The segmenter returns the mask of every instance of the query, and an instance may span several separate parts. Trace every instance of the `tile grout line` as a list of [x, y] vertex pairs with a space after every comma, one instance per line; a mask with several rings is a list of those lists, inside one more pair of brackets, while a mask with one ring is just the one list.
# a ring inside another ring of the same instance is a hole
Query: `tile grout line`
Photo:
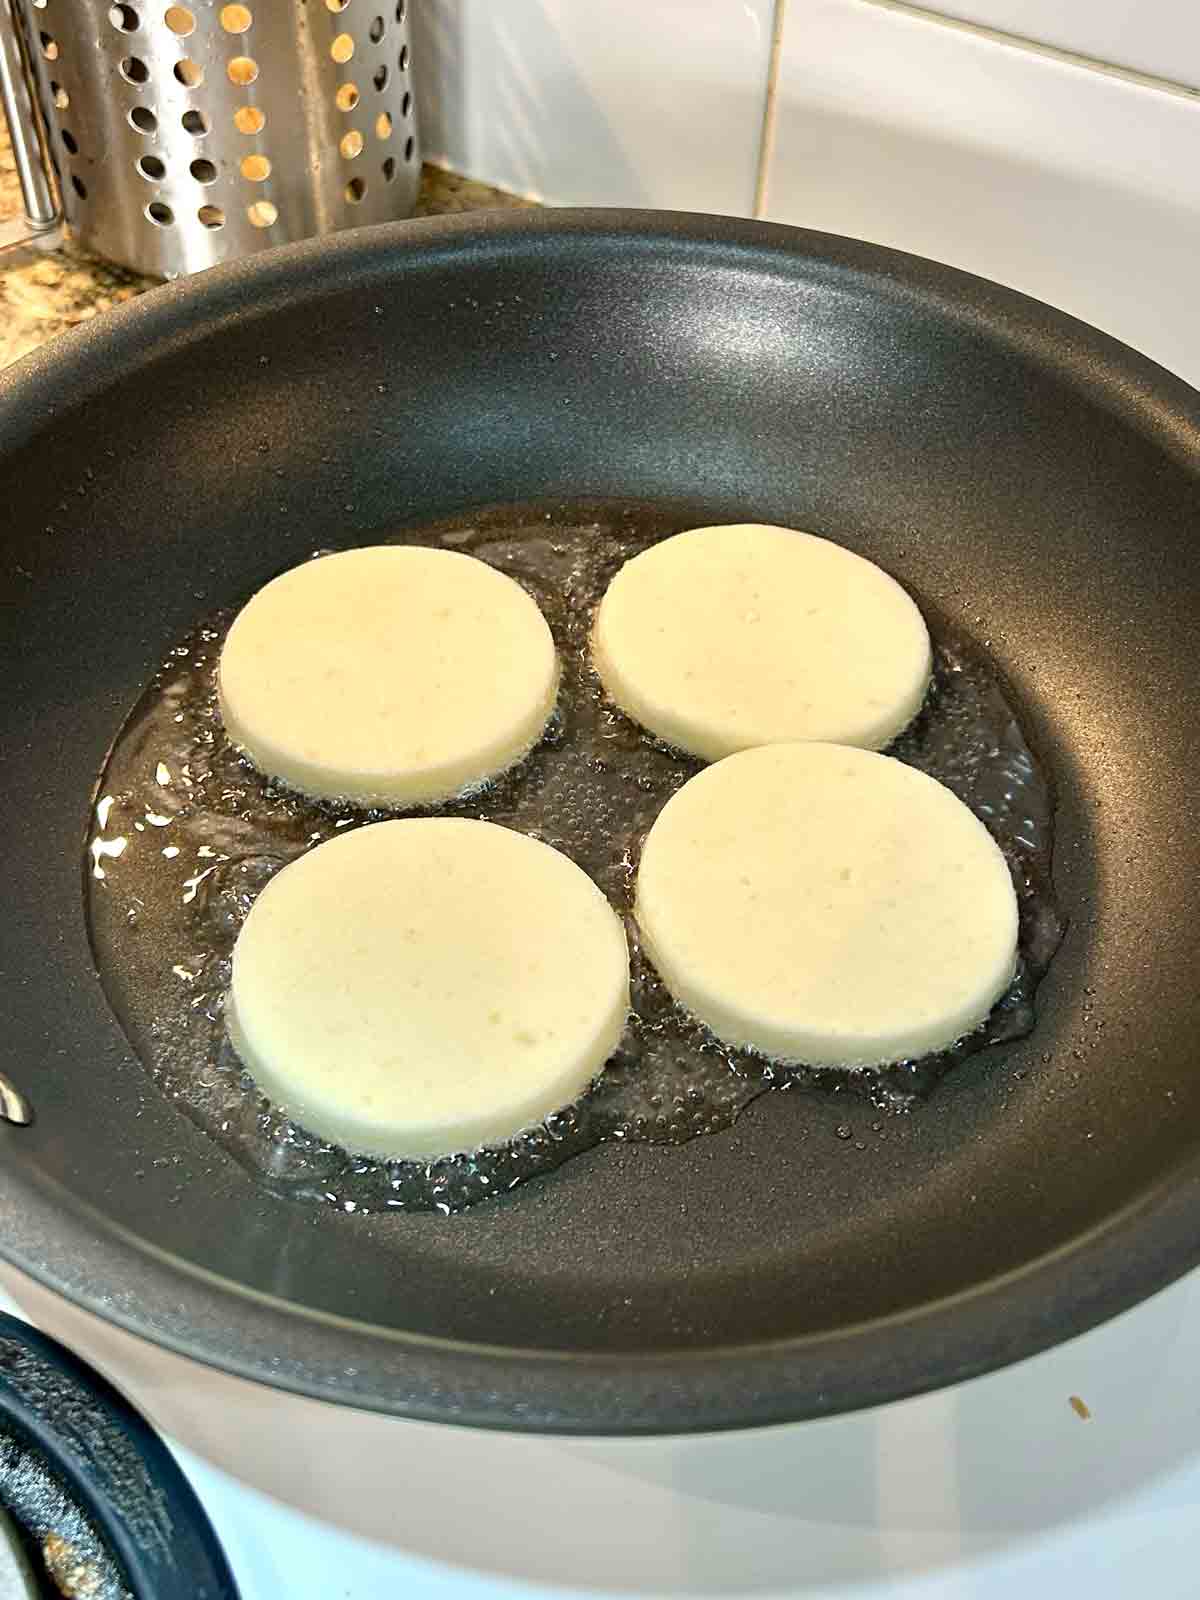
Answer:
[[1033, 54], [1081, 69], [1118, 79], [1134, 85], [1195, 103], [1200, 100], [1200, 90], [1178, 82], [986, 25], [946, 15], [910, 0], [862, 0], [875, 9], [887, 11]]
[[753, 215], [757, 219], [762, 218], [766, 208], [770, 165], [775, 142], [777, 95], [782, 43], [788, 0], [774, 0], [771, 40], [757, 163]]

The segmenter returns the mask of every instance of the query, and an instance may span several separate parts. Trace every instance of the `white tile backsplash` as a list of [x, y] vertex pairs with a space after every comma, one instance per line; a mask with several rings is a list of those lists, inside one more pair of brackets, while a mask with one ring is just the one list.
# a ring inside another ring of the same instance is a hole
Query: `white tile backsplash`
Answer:
[[1195, 0], [924, 0], [930, 10], [1096, 59], [1200, 89], [1200, 4]]
[[741, 213], [753, 208], [771, 39], [774, 0], [423, 0], [413, 5], [415, 76], [425, 155], [470, 176], [556, 203], [643, 206]]
[[767, 178], [766, 214], [775, 219], [898, 246], [1005, 282], [1102, 327], [1200, 386], [1200, 103], [862, 0], [791, 0], [780, 55], [774, 145]]

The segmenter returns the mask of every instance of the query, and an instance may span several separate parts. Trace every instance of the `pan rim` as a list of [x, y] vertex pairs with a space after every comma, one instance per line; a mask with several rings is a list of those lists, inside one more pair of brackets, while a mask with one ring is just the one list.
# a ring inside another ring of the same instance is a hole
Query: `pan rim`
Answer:
[[[765, 1343], [637, 1356], [467, 1345], [365, 1325], [290, 1304], [166, 1255], [69, 1197], [0, 1166], [0, 1257], [84, 1308], [188, 1357], [285, 1390], [420, 1419], [571, 1435], [698, 1432], [799, 1420], [880, 1404], [994, 1370], [1073, 1337], [1144, 1299], [1200, 1263], [1196, 1190], [1200, 1160], [1172, 1170], [1125, 1207], [1051, 1253], [945, 1299], [848, 1328]], [[745, 253], [760, 262], [781, 250], [922, 302], [1040, 363], [1115, 412], [1165, 452], [1200, 472], [1200, 396], [1181, 379], [1107, 335], [1018, 292], [899, 251], [781, 225], [699, 215], [595, 209], [481, 214], [390, 224], [288, 246], [168, 284], [30, 354], [0, 375], [0, 440], [10, 449], [37, 432], [56, 412], [102, 393], [112, 372], [148, 362], [251, 306], [262, 316], [302, 278], [307, 292], [389, 278], [399, 252], [432, 266], [447, 252], [553, 249], [559, 241], [619, 237], [629, 248], [679, 246], [715, 259]]]
[[[1064, 311], [987, 278], [891, 247], [784, 224], [701, 213], [594, 207], [462, 213], [371, 226], [286, 244], [163, 283], [36, 348], [0, 372], [0, 440], [14, 444], [64, 408], [65, 379], [104, 381], [113, 368], [110, 351], [135, 345], [144, 364], [170, 347], [202, 335], [224, 313], [268, 315], [275, 297], [293, 297], [299, 277], [313, 293], [334, 279], [344, 287], [385, 277], [396, 254], [421, 255], [432, 268], [446, 255], [458, 257], [472, 249], [497, 252], [532, 241], [549, 250], [557, 240], [618, 238], [625, 248], [660, 252], [673, 242], [711, 256], [792, 254], [891, 289], [897, 295], [938, 307], [952, 322], [981, 331], [1066, 378], [1089, 368], [1093, 394], [1156, 435], [1161, 447], [1195, 465], [1200, 458], [1200, 391], [1144, 354]], [[1047, 360], [1047, 332], [1056, 360]]]
[[[70, 1197], [56, 1199], [0, 1170], [0, 1258], [77, 1306], [180, 1356], [278, 1390], [414, 1420], [571, 1437], [655, 1436], [721, 1432], [812, 1420], [880, 1406], [998, 1371], [1085, 1333], [1159, 1292], [1200, 1264], [1200, 1236], [1196, 1231], [1200, 1161], [1168, 1175], [1113, 1216], [1055, 1251], [960, 1293], [867, 1322], [788, 1339], [646, 1354], [561, 1351], [468, 1343], [378, 1327], [285, 1301], [164, 1253]], [[220, 1328], [219, 1343], [195, 1334], [209, 1325]], [[15, 1243], [19, 1224], [33, 1247]]]

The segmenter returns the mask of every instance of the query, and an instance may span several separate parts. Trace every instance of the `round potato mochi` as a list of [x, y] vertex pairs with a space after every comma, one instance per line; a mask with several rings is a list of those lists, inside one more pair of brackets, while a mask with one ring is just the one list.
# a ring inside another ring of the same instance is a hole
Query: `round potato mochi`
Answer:
[[220, 709], [228, 736], [262, 771], [309, 795], [391, 806], [418, 805], [444, 800], [495, 776], [520, 760], [536, 744], [553, 710], [558, 684], [558, 661], [548, 626], [533, 599], [515, 581], [469, 555], [413, 545], [361, 548], [309, 561], [273, 580], [252, 598], [234, 621], [222, 650], [218, 675]]
[[263, 1091], [310, 1131], [370, 1156], [426, 1159], [502, 1141], [575, 1098], [599, 1072], [621, 1038], [629, 1008], [628, 958], [623, 926], [597, 886], [564, 855], [539, 841], [485, 821], [414, 817], [369, 825], [334, 838], [288, 865], [266, 887], [250, 911], [235, 945], [227, 1017], [233, 1046]]
[[636, 917], [645, 947], [672, 995], [725, 1041], [792, 1063], [865, 1067], [920, 1056], [950, 1044], [983, 1021], [1014, 975], [1018, 906], [1005, 858], [983, 825], [944, 785], [891, 757], [823, 743], [793, 743], [744, 751], [698, 773], [668, 801], [647, 836], [637, 878]]
[[877, 566], [834, 543], [810, 534], [768, 525], [747, 524], [698, 528], [671, 537], [629, 560], [614, 577], [597, 611], [592, 641], [594, 663], [607, 693], [629, 716], [671, 745], [711, 761], [758, 745], [812, 739], [879, 750], [910, 722], [922, 705], [932, 669], [929, 636], [919, 610], [904, 589]]

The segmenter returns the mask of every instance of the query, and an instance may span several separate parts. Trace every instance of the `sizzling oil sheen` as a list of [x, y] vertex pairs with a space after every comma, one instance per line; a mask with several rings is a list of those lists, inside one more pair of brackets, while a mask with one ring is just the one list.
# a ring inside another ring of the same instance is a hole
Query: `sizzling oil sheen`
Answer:
[[230, 749], [217, 717], [213, 673], [231, 611], [209, 619], [173, 647], [117, 737], [100, 785], [100, 815], [87, 860], [89, 922], [102, 982], [136, 1051], [167, 1094], [241, 1163], [279, 1191], [351, 1211], [457, 1209], [543, 1173], [607, 1139], [675, 1144], [726, 1127], [767, 1089], [847, 1089], [896, 1110], [929, 1091], [951, 1065], [993, 1041], [1021, 1037], [1034, 1026], [1033, 992], [1062, 935], [1050, 880], [1053, 790], [984, 651], [928, 618], [935, 647], [934, 678], [924, 711], [890, 751], [946, 783], [987, 825], [1011, 864], [1022, 916], [1018, 976], [983, 1028], [945, 1053], [871, 1072], [781, 1069], [748, 1052], [728, 1049], [676, 1008], [638, 951], [630, 915], [637, 850], [661, 805], [702, 764], [661, 746], [606, 703], [588, 661], [588, 634], [595, 606], [621, 563], [686, 523], [670, 510], [578, 505], [510, 508], [395, 535], [398, 540], [469, 551], [522, 583], [540, 604], [564, 663], [558, 710], [547, 736], [522, 765], [485, 789], [437, 809], [439, 814], [486, 818], [528, 832], [563, 850], [587, 870], [626, 918], [633, 961], [634, 1020], [597, 1089], [506, 1147], [429, 1163], [389, 1163], [353, 1158], [291, 1124], [256, 1093], [225, 1042], [221, 1014], [234, 938], [258, 891], [279, 868], [315, 844], [383, 814], [308, 801], [266, 782]]

